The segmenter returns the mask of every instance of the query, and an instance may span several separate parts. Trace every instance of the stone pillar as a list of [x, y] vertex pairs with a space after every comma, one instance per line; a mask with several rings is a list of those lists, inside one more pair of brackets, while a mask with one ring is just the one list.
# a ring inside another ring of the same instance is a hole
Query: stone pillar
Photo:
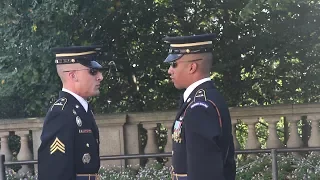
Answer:
[[[125, 154], [129, 155], [132, 154], [141, 154], [140, 145], [139, 135], [139, 131], [138, 124], [129, 124], [129, 123], [124, 125], [124, 131], [125, 149]], [[126, 161], [126, 165], [128, 165], [134, 168], [134, 169], [138, 169], [140, 166], [140, 159], [127, 159]]]
[[[19, 152], [17, 156], [17, 158], [19, 161], [28, 160], [32, 160], [32, 154], [30, 150], [28, 145], [28, 141], [29, 131], [27, 130], [25, 131], [17, 131], [15, 134], [21, 138], [21, 146]], [[18, 174], [30, 172], [31, 168], [30, 170], [29, 165], [22, 165], [22, 167], [18, 172], [20, 173]]]
[[[100, 156], [121, 155], [125, 154], [124, 153], [124, 145], [123, 130], [123, 126], [121, 125], [113, 125], [105, 126], [101, 125], [100, 127], [99, 125], [100, 139]], [[125, 167], [125, 162], [122, 158], [121, 160], [107, 160], [101, 161], [101, 166], [106, 167], [110, 166], [114, 166], [117, 168], [121, 168]]]
[[286, 119], [290, 122], [289, 131], [289, 138], [287, 143], [287, 147], [290, 148], [298, 148], [303, 146], [303, 143], [298, 133], [298, 131], [297, 122], [302, 118], [298, 116], [291, 116], [293, 117], [289, 117]]
[[310, 137], [308, 141], [308, 147], [320, 147], [320, 138], [319, 127], [319, 123], [320, 115], [312, 115], [308, 116], [308, 119], [311, 120], [311, 124], [312, 130], [311, 128], [311, 133]]
[[12, 157], [13, 157], [12, 153], [9, 148], [8, 140], [9, 132], [0, 132], [1, 143], [1, 147], [0, 154], [4, 154], [5, 156], [5, 160], [6, 162], [11, 161], [12, 161]]
[[248, 137], [245, 147], [245, 149], [260, 149], [261, 147], [260, 142], [259, 142], [257, 137], [256, 134], [255, 126], [256, 124], [259, 120], [258, 118], [248, 118], [241, 120], [248, 125]]
[[[297, 122], [302, 119], [301, 118], [300, 116], [293, 116], [289, 119], [288, 117], [288, 121], [290, 122], [289, 131], [290, 132], [289, 137], [287, 144], [287, 147], [290, 148], [299, 148], [303, 146], [303, 143], [301, 138], [298, 133], [298, 131]], [[300, 156], [301, 153], [297, 152], [292, 152], [292, 154], [296, 156]]]
[[[155, 124], [144, 123], [143, 126], [147, 131], [147, 141], [146, 146], [144, 151], [146, 154], [153, 153], [158, 153], [159, 151], [156, 136], [156, 131], [157, 125]], [[153, 164], [156, 159], [154, 158], [149, 158], [147, 165]]]
[[[124, 148], [125, 150], [124, 143], [124, 123], [125, 125], [127, 115], [125, 114], [110, 114], [106, 115], [94, 115], [95, 117], [96, 122], [99, 129], [100, 145], [99, 144], [100, 150], [100, 156], [122, 155], [124, 155]], [[107, 168], [111, 166], [117, 168], [124, 168], [125, 166], [125, 160], [121, 159], [122, 160], [105, 160], [101, 161], [101, 166]]]
[[232, 121], [232, 131], [234, 146], [235, 150], [240, 150], [240, 145], [238, 139], [237, 141], [236, 133], [236, 129], [237, 121], [239, 120], [235, 119], [233, 120]]
[[[168, 123], [164, 123], [165, 128], [166, 126], [167, 132], [167, 142], [164, 150], [167, 154], [167, 152], [172, 152], [172, 129], [173, 123], [171, 122], [166, 122]], [[166, 166], [170, 167], [172, 164], [172, 158], [170, 157], [168, 157], [168, 161], [166, 162]]]
[[269, 117], [265, 117], [267, 118], [264, 118], [268, 124], [269, 135], [266, 144], [268, 149], [269, 148], [279, 148], [283, 147], [283, 144], [281, 142], [277, 133], [277, 130], [276, 125], [279, 120], [279, 118]]
[[[42, 131], [41, 129], [34, 129], [33, 131], [32, 129], [32, 133], [33, 149], [34, 159], [37, 160], [38, 158], [38, 148], [40, 147], [41, 141], [40, 139]], [[38, 166], [36, 163], [34, 166], [35, 172], [39, 171], [38, 170]]]

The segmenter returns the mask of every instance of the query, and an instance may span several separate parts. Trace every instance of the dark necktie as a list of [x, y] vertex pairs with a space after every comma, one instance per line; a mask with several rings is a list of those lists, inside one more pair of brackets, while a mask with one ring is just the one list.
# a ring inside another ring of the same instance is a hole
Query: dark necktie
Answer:
[[181, 108], [184, 103], [184, 101], [183, 92], [180, 96], [179, 103], [179, 108]]

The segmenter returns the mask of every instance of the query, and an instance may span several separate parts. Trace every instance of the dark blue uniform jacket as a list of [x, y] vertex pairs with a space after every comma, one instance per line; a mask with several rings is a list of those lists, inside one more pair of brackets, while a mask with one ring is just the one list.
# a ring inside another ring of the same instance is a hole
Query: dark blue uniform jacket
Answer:
[[173, 149], [173, 155], [172, 160], [174, 173], [188, 175], [188, 180], [235, 180], [235, 175], [236, 171], [235, 167], [234, 148], [232, 133], [231, 119], [228, 108], [224, 99], [215, 87], [211, 80], [200, 85], [191, 93], [186, 102], [184, 102], [180, 108], [172, 129]]
[[100, 167], [99, 148], [99, 133], [90, 105], [87, 113], [78, 100], [70, 94], [65, 92], [61, 91], [59, 95], [59, 100], [56, 101], [49, 110], [45, 118], [41, 138], [41, 144], [38, 150], [38, 174], [39, 180], [76, 180], [76, 174], [92, 174], [97, 173]]

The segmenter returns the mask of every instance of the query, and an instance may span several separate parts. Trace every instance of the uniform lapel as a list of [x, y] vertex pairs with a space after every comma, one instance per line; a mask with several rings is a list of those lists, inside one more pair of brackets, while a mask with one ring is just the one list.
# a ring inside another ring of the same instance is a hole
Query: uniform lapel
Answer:
[[98, 127], [96, 123], [92, 109], [90, 104], [88, 104], [88, 115], [92, 121], [93, 127], [93, 132], [98, 144], [100, 143], [99, 132]]

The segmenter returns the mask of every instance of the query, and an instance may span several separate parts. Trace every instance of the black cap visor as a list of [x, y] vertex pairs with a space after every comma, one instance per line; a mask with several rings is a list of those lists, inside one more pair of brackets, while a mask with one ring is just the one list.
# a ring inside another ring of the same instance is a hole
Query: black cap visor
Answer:
[[172, 62], [177, 60], [181, 58], [184, 54], [169, 54], [165, 60], [163, 61], [166, 62]]

